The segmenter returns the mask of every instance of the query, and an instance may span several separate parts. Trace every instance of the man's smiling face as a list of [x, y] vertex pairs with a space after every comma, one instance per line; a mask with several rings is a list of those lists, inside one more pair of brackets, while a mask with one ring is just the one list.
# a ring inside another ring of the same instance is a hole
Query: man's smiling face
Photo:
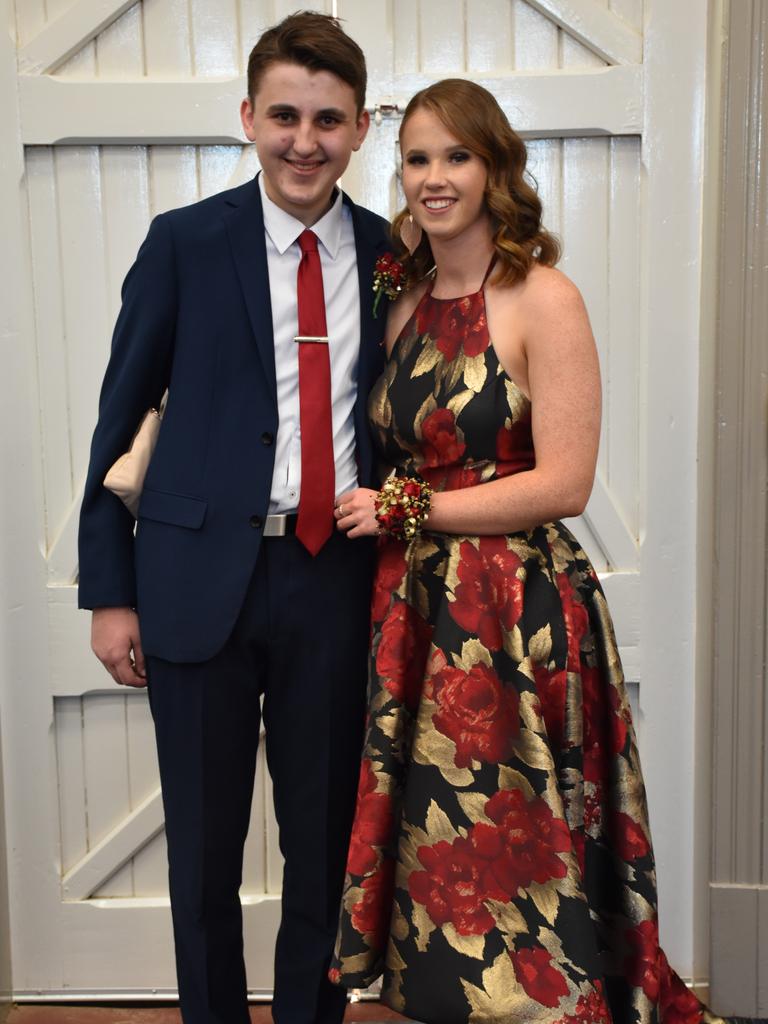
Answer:
[[244, 99], [241, 108], [241, 118], [246, 137], [255, 144], [263, 173], [266, 192], [272, 201], [309, 227], [328, 210], [335, 183], [347, 168], [352, 152], [360, 148], [368, 129], [370, 119], [366, 111], [358, 114], [353, 89], [333, 73], [323, 70], [314, 72], [298, 64], [279, 62], [268, 67], [262, 75], [253, 102]]

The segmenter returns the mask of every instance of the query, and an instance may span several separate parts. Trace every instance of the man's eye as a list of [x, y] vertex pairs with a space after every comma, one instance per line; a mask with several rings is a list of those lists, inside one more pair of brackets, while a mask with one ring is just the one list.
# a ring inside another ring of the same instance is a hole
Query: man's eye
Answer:
[[277, 111], [274, 116], [276, 120], [282, 123], [288, 123], [293, 119], [293, 115], [288, 111]]
[[323, 116], [320, 120], [320, 124], [324, 127], [332, 127], [336, 126], [339, 122], [338, 118], [329, 115]]

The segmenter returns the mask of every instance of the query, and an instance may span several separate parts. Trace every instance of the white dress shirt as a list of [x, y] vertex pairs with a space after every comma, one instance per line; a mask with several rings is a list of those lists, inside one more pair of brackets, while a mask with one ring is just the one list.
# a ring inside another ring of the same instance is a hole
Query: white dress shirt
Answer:
[[[272, 313], [279, 421], [275, 446], [275, 461], [269, 505], [269, 514], [297, 512], [301, 485], [301, 453], [298, 346], [294, 339], [298, 333], [297, 276], [301, 253], [297, 239], [306, 226], [268, 198], [261, 173], [259, 179], [263, 209]], [[352, 416], [357, 393], [360, 334], [360, 305], [355, 242], [351, 215], [339, 191], [331, 208], [311, 229], [317, 236], [323, 279], [331, 374], [331, 395], [336, 497], [357, 486], [355, 430]]]

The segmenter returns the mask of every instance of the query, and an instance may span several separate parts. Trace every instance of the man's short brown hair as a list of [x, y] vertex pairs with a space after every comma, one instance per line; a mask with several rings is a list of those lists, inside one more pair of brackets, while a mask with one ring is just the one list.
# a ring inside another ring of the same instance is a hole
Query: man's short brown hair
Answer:
[[296, 64], [312, 71], [326, 70], [334, 74], [354, 90], [358, 116], [362, 112], [365, 102], [367, 79], [365, 58], [360, 47], [342, 28], [338, 20], [332, 16], [312, 11], [301, 11], [288, 16], [275, 26], [265, 31], [251, 51], [248, 62], [248, 96], [253, 103], [262, 76], [270, 65], [280, 62]]

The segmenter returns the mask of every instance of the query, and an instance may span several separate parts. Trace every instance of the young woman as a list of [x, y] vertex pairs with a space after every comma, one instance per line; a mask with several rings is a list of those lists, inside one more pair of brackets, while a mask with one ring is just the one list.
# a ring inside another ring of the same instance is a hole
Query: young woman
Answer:
[[388, 366], [370, 396], [370, 416], [382, 458], [401, 480], [389, 493], [360, 489], [342, 496], [336, 509], [338, 527], [352, 536], [383, 532], [374, 597], [370, 713], [333, 978], [348, 986], [367, 986], [383, 971], [383, 999], [397, 1010], [424, 1022], [685, 1022], [714, 1019], [670, 969], [658, 943], [654, 867], [643, 782], [614, 632], [595, 571], [561, 518], [582, 513], [592, 486], [599, 438], [600, 384], [596, 350], [582, 298], [573, 283], [555, 268], [559, 246], [541, 225], [541, 203], [525, 176], [526, 150], [491, 94], [470, 81], [446, 80], [421, 91], [409, 104], [400, 129], [406, 209], [394, 222], [408, 250], [403, 258], [408, 288], [391, 309], [387, 339]]

